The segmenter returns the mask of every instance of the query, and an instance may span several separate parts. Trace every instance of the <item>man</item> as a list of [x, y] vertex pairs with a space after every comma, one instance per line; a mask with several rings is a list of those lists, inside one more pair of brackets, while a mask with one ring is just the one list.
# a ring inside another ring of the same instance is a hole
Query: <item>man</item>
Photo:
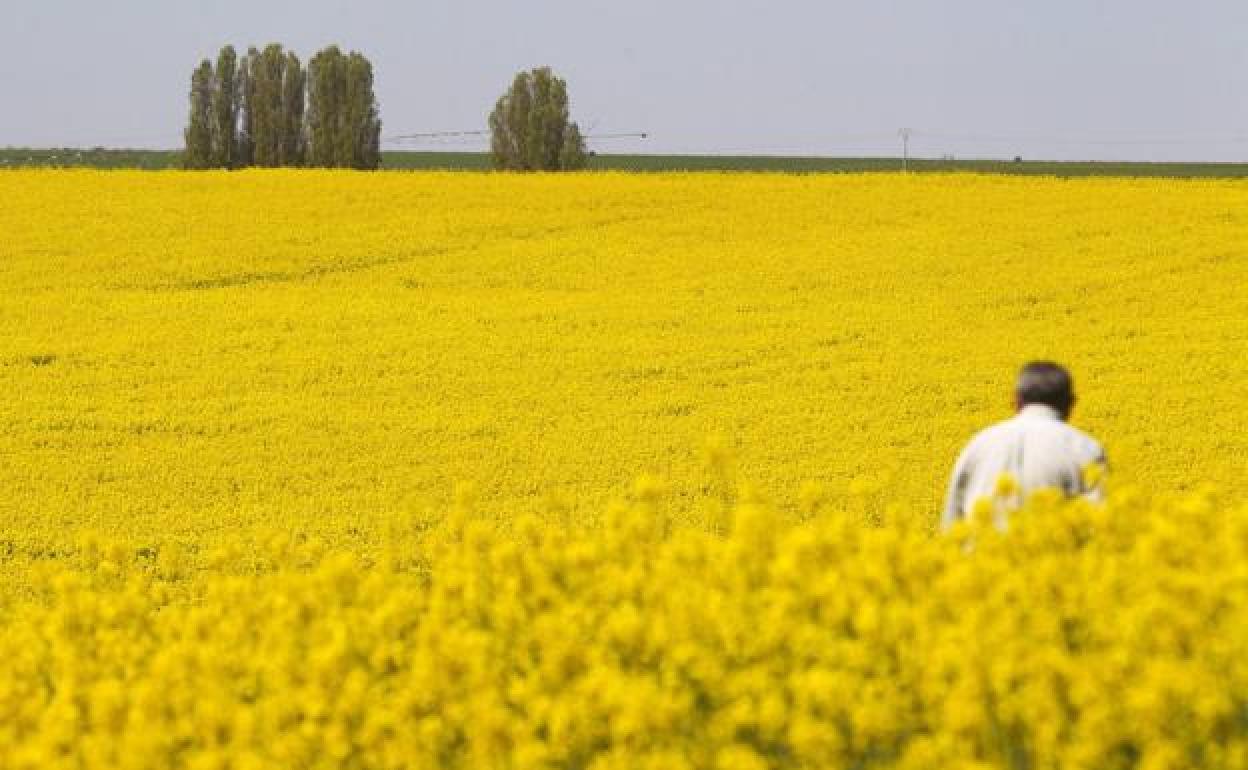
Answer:
[[1011, 419], [985, 429], [973, 438], [956, 462], [942, 518], [942, 529], [947, 529], [969, 516], [977, 501], [986, 498], [992, 502], [997, 525], [1003, 528], [1009, 509], [1018, 507], [1032, 491], [1046, 488], [1059, 490], [1068, 497], [1082, 496], [1099, 502], [1103, 496], [1101, 481], [1107, 468], [1105, 452], [1097, 440], [1066, 424], [1075, 402], [1071, 376], [1062, 366], [1048, 362], [1032, 362], [1022, 368], [1015, 391], [1016, 416]]

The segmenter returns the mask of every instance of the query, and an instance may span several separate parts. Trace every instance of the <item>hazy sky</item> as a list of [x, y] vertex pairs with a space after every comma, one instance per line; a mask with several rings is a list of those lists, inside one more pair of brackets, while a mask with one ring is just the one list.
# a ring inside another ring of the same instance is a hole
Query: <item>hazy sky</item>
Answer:
[[[519, 68], [548, 64], [569, 81], [574, 115], [591, 134], [647, 131], [648, 141], [598, 140], [601, 151], [878, 155], [899, 153], [898, 128], [913, 128], [912, 153], [926, 156], [1248, 160], [1248, 0], [632, 0], [47, 0], [3, 0], [0, 35], [0, 145], [175, 147], [181, 142], [189, 74], [196, 62], [228, 42], [241, 48], [280, 40], [305, 58], [328, 42], [359, 49], [374, 61], [385, 135], [482, 128], [493, 101]], [[448, 143], [420, 146], [466, 149], [481, 145]]]

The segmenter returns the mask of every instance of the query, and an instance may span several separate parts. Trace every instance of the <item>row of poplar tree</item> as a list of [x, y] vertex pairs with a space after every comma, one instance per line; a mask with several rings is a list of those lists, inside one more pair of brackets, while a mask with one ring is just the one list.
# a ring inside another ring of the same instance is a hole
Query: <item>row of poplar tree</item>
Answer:
[[188, 169], [303, 166], [375, 169], [380, 165], [381, 122], [375, 95], [371, 62], [357, 52], [344, 53], [336, 46], [327, 47], [311, 58], [305, 68], [296, 54], [272, 43], [261, 51], [253, 47], [241, 58], [232, 46], [222, 48], [215, 64], [207, 58], [192, 72], [189, 121], [185, 134], [184, 162]]
[[[370, 61], [355, 51], [345, 55], [336, 45], [324, 49], [309, 60], [306, 70], [297, 55], [273, 43], [262, 50], [252, 48], [241, 59], [231, 45], [222, 48], [215, 64], [206, 59], [192, 72], [189, 121], [185, 134], [184, 166], [192, 169], [299, 166], [375, 169], [380, 165], [380, 121]], [[544, 67], [517, 74], [490, 114], [491, 155], [496, 169], [520, 171], [582, 169], [587, 162], [586, 144], [577, 124], [571, 121], [566, 82]]]

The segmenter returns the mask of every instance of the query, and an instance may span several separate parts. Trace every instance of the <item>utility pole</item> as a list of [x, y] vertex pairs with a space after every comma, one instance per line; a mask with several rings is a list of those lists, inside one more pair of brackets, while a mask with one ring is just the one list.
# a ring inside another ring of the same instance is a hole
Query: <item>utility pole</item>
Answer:
[[913, 132], [911, 128], [901, 128], [898, 132], [903, 144], [903, 172], [908, 172], [909, 141]]

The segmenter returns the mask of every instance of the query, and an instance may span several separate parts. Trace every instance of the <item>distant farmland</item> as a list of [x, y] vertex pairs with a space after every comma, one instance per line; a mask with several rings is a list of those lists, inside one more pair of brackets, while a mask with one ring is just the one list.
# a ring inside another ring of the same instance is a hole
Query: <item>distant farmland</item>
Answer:
[[[604, 154], [591, 157], [591, 170], [656, 171], [758, 171], [799, 173], [895, 171], [901, 169], [901, 158], [848, 158], [780, 156], [680, 155], [645, 155]], [[1102, 176], [1195, 178], [1248, 178], [1248, 163], [1169, 163], [911, 159], [909, 169], [918, 172], [970, 171], [975, 172], [1069, 177]], [[0, 148], [0, 168], [61, 167], [160, 170], [180, 167], [180, 151], [115, 149], [42, 149]], [[382, 168], [394, 170], [448, 170], [477, 171], [490, 169], [490, 159], [487, 153], [391, 151], [383, 153]]]

